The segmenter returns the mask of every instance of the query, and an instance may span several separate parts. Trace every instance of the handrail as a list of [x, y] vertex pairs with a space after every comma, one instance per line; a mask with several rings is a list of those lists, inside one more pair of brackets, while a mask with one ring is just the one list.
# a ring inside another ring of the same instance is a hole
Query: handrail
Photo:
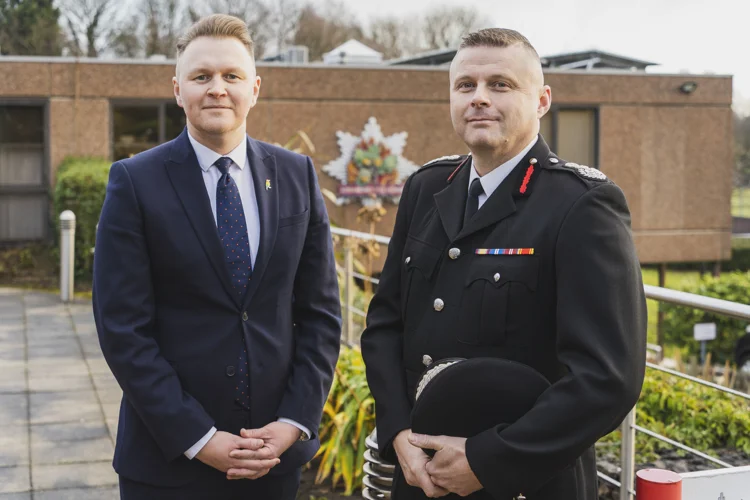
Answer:
[[643, 433], [655, 439], [665, 442], [694, 455], [697, 456], [726, 468], [734, 468], [732, 465], [710, 456], [695, 449], [682, 444], [667, 437], [654, 432], [638, 425], [633, 425], [634, 429], [639, 432]]
[[644, 285], [644, 290], [647, 298], [678, 305], [690, 307], [710, 312], [745, 320], [750, 320], [750, 305], [747, 305], [700, 295], [649, 285]]
[[386, 245], [388, 245], [391, 239], [388, 237], [378, 235], [374, 235], [367, 233], [356, 231], [335, 227], [331, 227], [331, 233], [336, 235], [348, 237], [352, 237], [363, 240], [374, 241]]
[[652, 369], [664, 372], [674, 376], [688, 380], [695, 383], [707, 386], [719, 391], [750, 400], [750, 394], [745, 393], [729, 388], [695, 377], [648, 362], [647, 361], [646, 366]]

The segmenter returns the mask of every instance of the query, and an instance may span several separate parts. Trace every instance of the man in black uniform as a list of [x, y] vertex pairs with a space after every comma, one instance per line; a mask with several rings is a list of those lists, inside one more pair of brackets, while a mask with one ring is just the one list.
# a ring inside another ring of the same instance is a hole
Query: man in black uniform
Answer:
[[[475, 497], [509, 500], [523, 491], [527, 500], [597, 500], [594, 442], [618, 426], [638, 399], [644, 375], [647, 314], [639, 264], [632, 239], [629, 210], [621, 190], [598, 170], [557, 158], [539, 134], [539, 119], [550, 109], [551, 91], [544, 83], [539, 56], [524, 36], [512, 30], [486, 29], [467, 35], [450, 67], [450, 103], [453, 126], [472, 154], [434, 159], [409, 178], [405, 184], [378, 291], [372, 301], [361, 343], [370, 387], [376, 402], [378, 439], [381, 456], [396, 460], [408, 484], [419, 488], [431, 499], [453, 493], [465, 496], [483, 489]], [[429, 361], [450, 358], [496, 357], [522, 363], [540, 372], [551, 384], [530, 411], [510, 426], [491, 428], [471, 438], [411, 434], [410, 415], [419, 376]], [[575, 471], [573, 483], [562, 490], [535, 496], [542, 486], [570, 467]], [[432, 459], [423, 450], [438, 450]]]

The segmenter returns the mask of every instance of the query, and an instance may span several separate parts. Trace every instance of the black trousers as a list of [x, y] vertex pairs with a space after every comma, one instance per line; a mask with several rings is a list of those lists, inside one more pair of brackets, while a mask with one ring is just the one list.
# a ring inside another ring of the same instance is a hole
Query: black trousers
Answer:
[[223, 474], [218, 473], [209, 480], [202, 480], [179, 487], [174, 488], [155, 486], [133, 481], [120, 476], [119, 481], [121, 500], [295, 500], [300, 482], [300, 470], [293, 473], [281, 476], [272, 476], [268, 475], [255, 480], [227, 480]]

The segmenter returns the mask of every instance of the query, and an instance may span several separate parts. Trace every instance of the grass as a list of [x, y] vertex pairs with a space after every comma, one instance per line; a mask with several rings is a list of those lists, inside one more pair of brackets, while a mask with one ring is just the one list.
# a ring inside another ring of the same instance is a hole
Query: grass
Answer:
[[732, 215], [738, 217], [750, 217], [750, 188], [735, 188], [732, 193], [731, 210]]
[[[667, 270], [665, 282], [665, 287], [679, 290], [684, 286], [690, 284], [700, 282], [700, 273], [696, 271], [683, 271]], [[648, 316], [648, 342], [652, 343], [656, 343], [656, 337], [658, 313], [658, 302], [654, 300], [647, 300]], [[643, 268], [642, 273], [644, 284], [658, 286], [658, 273], [657, 269], [649, 268]]]

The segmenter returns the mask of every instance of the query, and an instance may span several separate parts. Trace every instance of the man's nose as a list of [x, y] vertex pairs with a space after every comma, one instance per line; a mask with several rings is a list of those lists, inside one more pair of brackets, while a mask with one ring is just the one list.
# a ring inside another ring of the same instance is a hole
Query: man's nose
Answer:
[[208, 90], [208, 94], [213, 97], [222, 96], [226, 94], [226, 87], [223, 79], [219, 78], [214, 78], [211, 83]]
[[477, 85], [473, 95], [471, 103], [472, 107], [488, 107], [490, 104], [489, 94], [486, 87], [482, 85]]

